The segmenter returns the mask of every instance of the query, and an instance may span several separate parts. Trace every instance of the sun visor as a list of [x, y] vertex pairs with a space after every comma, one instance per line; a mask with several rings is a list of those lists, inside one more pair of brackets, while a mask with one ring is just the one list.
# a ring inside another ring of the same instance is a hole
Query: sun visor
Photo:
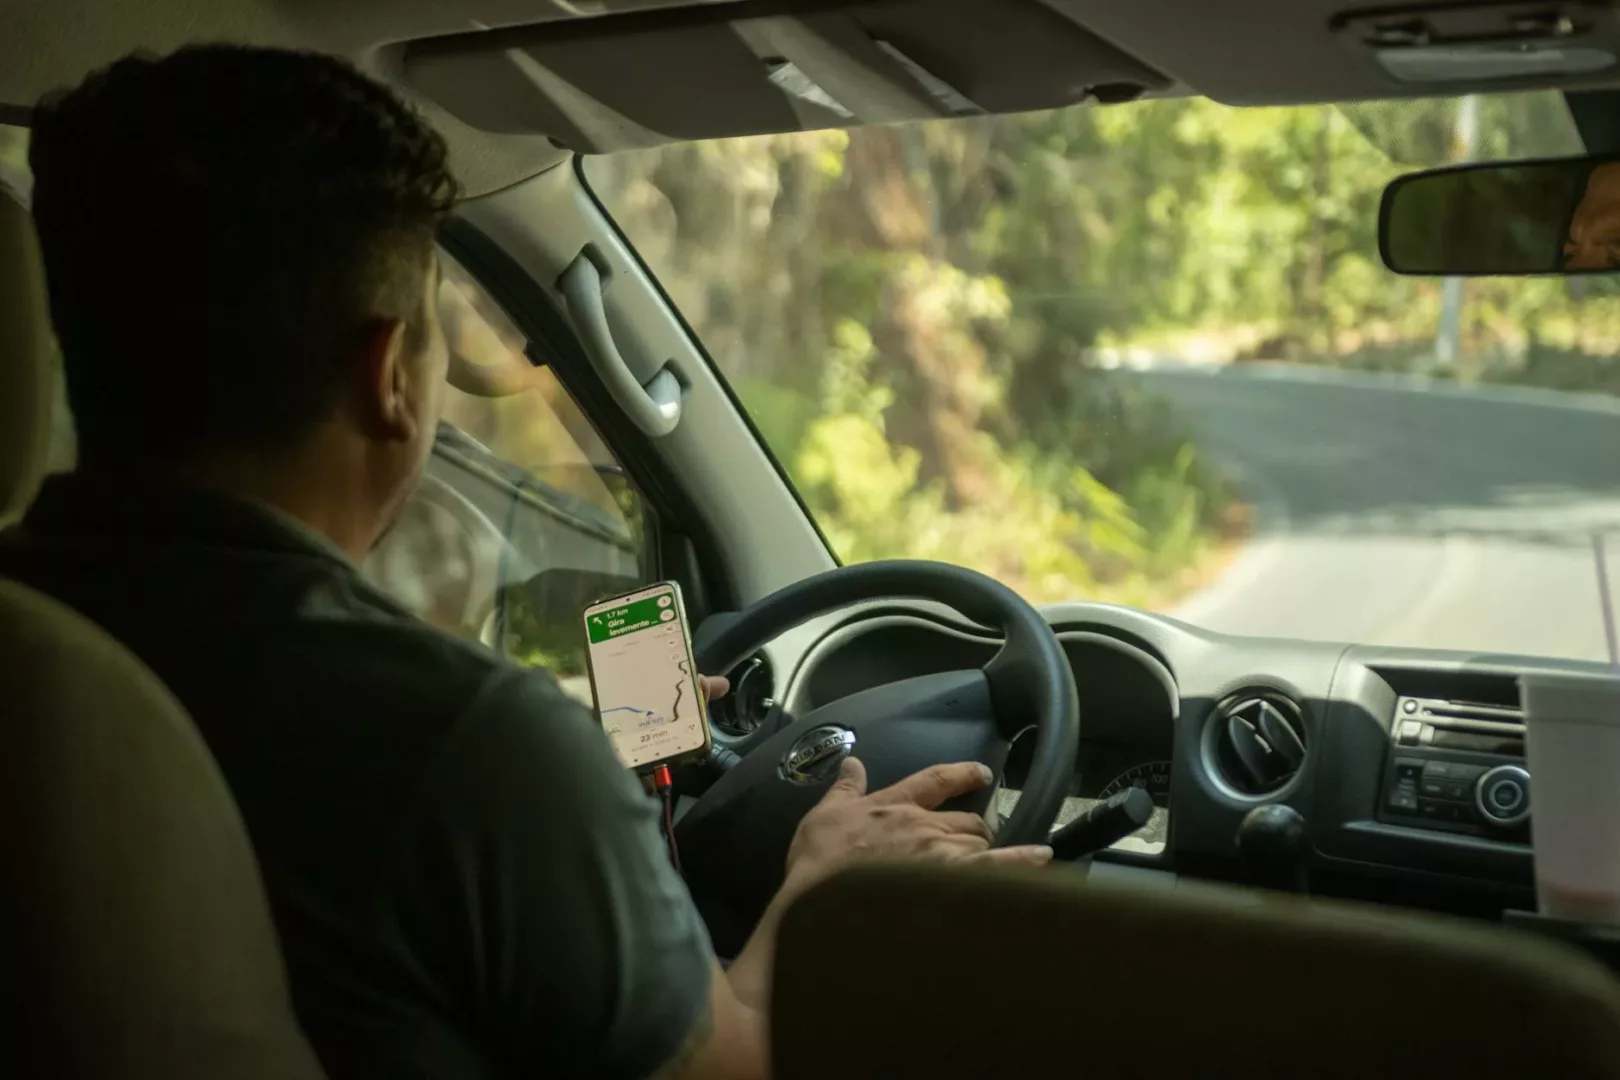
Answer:
[[600, 152], [672, 142], [964, 115], [1047, 109], [1089, 100], [1118, 101], [1168, 89], [1172, 81], [1035, 0], [892, 0], [883, 3], [800, 5], [738, 3], [636, 13], [472, 32], [410, 43], [400, 56], [404, 78], [416, 90], [473, 127], [497, 133], [545, 135], [573, 150]]

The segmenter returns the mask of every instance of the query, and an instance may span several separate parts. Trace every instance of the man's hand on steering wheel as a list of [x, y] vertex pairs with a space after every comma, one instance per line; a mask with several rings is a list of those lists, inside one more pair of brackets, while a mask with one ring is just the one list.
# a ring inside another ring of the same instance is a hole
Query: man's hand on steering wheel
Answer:
[[[977, 572], [946, 564], [899, 560], [840, 567], [791, 583], [716, 624], [693, 648], [700, 670], [731, 671], [794, 626], [854, 606], [910, 597], [944, 605], [1003, 641], [982, 666], [904, 677], [800, 702], [793, 715], [775, 713], [771, 724], [746, 736], [714, 737], [733, 753], [717, 756], [699, 778], [708, 782], [675, 829], [689, 885], [719, 949], [740, 957], [770, 933], [770, 917], [789, 893], [851, 861], [890, 858], [985, 858], [987, 850], [1035, 845], [1037, 850], [1011, 851], [995, 859], [1038, 864], [1049, 857], [1042, 848], [1073, 784], [1080, 725], [1078, 691], [1064, 646], [1046, 617], [1009, 588]], [[1020, 737], [1032, 740], [1016, 806], [990, 837], [975, 815], [989, 815], [994, 788], [979, 765], [998, 774]], [[842, 766], [852, 756], [861, 766]]]
[[984, 819], [977, 814], [934, 809], [948, 800], [983, 788], [993, 781], [989, 768], [975, 761], [929, 767], [876, 792], [866, 792], [866, 768], [855, 758], [846, 758], [835, 783], [799, 823], [788, 852], [786, 878], [762, 920], [760, 930], [730, 970], [731, 986], [739, 1001], [753, 1008], [763, 1008], [770, 979], [769, 957], [777, 922], [787, 906], [812, 885], [842, 868], [863, 861], [917, 859], [1043, 866], [1052, 859], [1052, 849], [1042, 844], [990, 848], [991, 833]]
[[[1041, 866], [1052, 859], [1052, 849], [1042, 844], [990, 849], [992, 834], [984, 818], [974, 813], [939, 811], [937, 807], [954, 798], [981, 789], [994, 781], [992, 771], [978, 761], [932, 766], [876, 792], [868, 794], [866, 769], [857, 758], [844, 759], [836, 782], [800, 822], [787, 855], [787, 874], [782, 891], [796, 895], [843, 866], [863, 861], [925, 859], [939, 861], [968, 860]], [[729, 692], [729, 682], [724, 676], [699, 676], [706, 700], [714, 701]]]
[[924, 859], [940, 861], [962, 860], [1040, 865], [1050, 862], [1053, 850], [1045, 844], [990, 848], [992, 835], [984, 818], [975, 813], [942, 811], [935, 809], [950, 799], [981, 789], [994, 780], [990, 769], [977, 761], [932, 766], [869, 795], [865, 767], [855, 758], [844, 759], [837, 781], [800, 822], [787, 855], [787, 876], [782, 891], [795, 895], [844, 866], [863, 861]]

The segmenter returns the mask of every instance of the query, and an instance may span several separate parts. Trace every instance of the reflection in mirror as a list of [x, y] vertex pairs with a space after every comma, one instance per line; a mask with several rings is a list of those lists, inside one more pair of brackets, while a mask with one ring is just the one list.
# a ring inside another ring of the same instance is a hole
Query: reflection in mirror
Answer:
[[1620, 163], [1608, 162], [1596, 166], [1588, 176], [1583, 195], [1575, 208], [1562, 249], [1563, 269], [1569, 272], [1609, 270], [1620, 266]]
[[1380, 220], [1380, 249], [1387, 266], [1401, 274], [1474, 275], [1577, 274], [1620, 271], [1620, 161], [1588, 157], [1545, 161], [1476, 165], [1414, 174], [1396, 179], [1385, 192]]

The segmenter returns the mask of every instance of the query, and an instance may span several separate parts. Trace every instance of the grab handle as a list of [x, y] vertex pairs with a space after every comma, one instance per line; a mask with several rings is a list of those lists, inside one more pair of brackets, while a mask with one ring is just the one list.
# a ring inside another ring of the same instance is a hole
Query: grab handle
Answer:
[[652, 437], [665, 436], [674, 430], [682, 417], [684, 388], [672, 361], [668, 361], [645, 383], [640, 382], [615, 345], [604, 307], [602, 273], [588, 251], [583, 251], [561, 274], [558, 284], [584, 349], [618, 405], [645, 434]]

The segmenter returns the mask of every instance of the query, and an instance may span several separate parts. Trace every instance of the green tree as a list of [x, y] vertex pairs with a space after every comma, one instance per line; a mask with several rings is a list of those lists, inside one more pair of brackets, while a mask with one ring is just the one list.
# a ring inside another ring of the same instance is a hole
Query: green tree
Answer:
[[[1236, 110], [1197, 98], [1118, 106], [674, 146], [591, 161], [591, 179], [726, 373], [841, 553], [850, 560], [899, 554], [955, 559], [992, 571], [1040, 599], [1089, 593], [1141, 600], [1181, 579], [1213, 545], [1232, 506], [1232, 493], [1167, 409], [1106, 370], [1100, 359], [1126, 352], [1410, 368], [1424, 366], [1439, 310], [1438, 284], [1389, 274], [1379, 261], [1375, 231], [1381, 189], [1409, 161], [1439, 163], [1453, 155], [1455, 101]], [[1465, 344], [1489, 377], [1541, 378], [1528, 357], [1609, 347], [1620, 334], [1620, 300], [1578, 296], [1562, 281], [1470, 283]], [[1544, 151], [1572, 130], [1557, 94], [1492, 97], [1482, 104], [1481, 153], [1497, 157]]]

